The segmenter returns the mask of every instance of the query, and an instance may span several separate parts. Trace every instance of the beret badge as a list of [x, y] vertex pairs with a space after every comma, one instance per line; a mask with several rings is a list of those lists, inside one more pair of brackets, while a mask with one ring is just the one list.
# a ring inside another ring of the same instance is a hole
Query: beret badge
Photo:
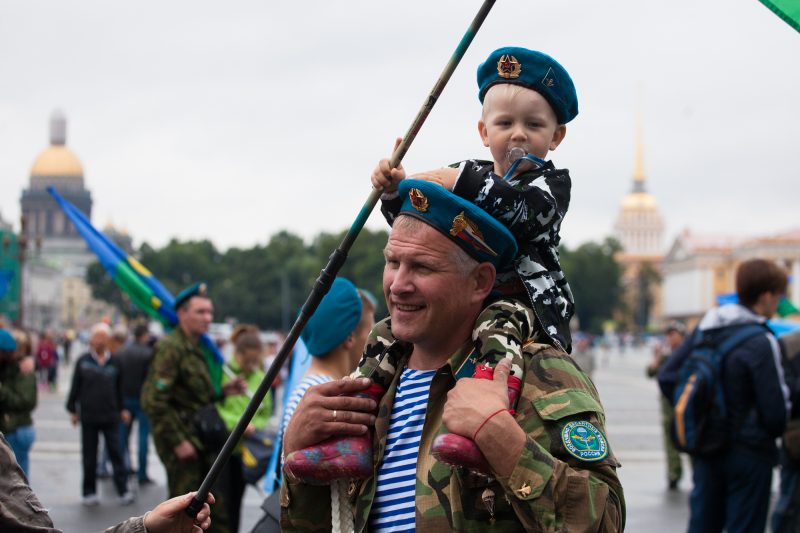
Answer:
[[480, 250], [487, 254], [496, 257], [498, 254], [488, 246], [484, 237], [477, 224], [466, 217], [463, 210], [454, 218], [450, 232], [451, 235], [468, 243], [475, 248]]
[[409, 189], [409, 196], [411, 203], [412, 207], [418, 211], [423, 213], [428, 211], [429, 205], [428, 199], [420, 190], [416, 188]]
[[509, 54], [505, 54], [497, 61], [497, 68], [498, 74], [501, 78], [510, 79], [514, 79], [519, 77], [522, 69], [521, 65], [516, 58], [516, 57]]

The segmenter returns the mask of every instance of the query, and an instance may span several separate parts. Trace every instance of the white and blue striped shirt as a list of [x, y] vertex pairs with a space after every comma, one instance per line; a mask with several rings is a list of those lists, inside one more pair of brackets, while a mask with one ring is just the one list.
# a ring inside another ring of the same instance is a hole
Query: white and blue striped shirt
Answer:
[[285, 430], [295, 411], [300, 401], [308, 390], [313, 386], [333, 381], [332, 377], [322, 374], [312, 374], [304, 378], [297, 385], [291, 394], [285, 408], [280, 433], [281, 437], [285, 432]]
[[416, 469], [419, 449], [429, 395], [431, 382], [437, 370], [422, 371], [410, 369], [406, 369], [402, 372], [393, 405], [387, 438], [385, 455], [378, 471], [375, 497], [370, 514], [370, 530], [377, 532], [415, 531], [415, 505]]

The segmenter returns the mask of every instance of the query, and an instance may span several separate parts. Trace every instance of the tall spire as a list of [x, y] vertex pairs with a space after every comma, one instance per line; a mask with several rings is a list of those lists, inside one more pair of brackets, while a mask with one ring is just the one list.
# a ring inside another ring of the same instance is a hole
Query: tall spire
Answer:
[[50, 121], [50, 141], [51, 145], [65, 145], [66, 139], [66, 118], [63, 112], [57, 109], [51, 114]]
[[644, 192], [645, 190], [644, 184], [645, 180], [643, 146], [643, 138], [642, 115], [641, 111], [638, 111], [636, 125], [635, 148], [634, 174], [633, 177], [634, 181], [633, 188], [633, 192]]

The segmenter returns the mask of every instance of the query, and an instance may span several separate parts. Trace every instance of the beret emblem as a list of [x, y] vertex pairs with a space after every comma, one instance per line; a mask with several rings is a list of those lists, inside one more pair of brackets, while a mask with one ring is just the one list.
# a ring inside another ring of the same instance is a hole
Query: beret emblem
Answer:
[[427, 198], [420, 190], [416, 188], [409, 189], [409, 197], [413, 208], [422, 213], [427, 212], [429, 207], [429, 203]]
[[500, 77], [507, 79], [514, 79], [519, 77], [522, 69], [521, 65], [514, 55], [505, 54], [497, 61], [497, 70]]
[[492, 256], [497, 256], [497, 253], [488, 246], [482, 233], [476, 223], [468, 219], [463, 211], [453, 219], [452, 226], [450, 230], [451, 235], [468, 243], [475, 248]]

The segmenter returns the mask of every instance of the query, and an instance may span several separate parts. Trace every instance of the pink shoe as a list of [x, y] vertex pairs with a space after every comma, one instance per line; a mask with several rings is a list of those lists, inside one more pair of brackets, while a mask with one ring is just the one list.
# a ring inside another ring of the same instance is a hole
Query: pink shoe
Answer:
[[[372, 431], [368, 431], [365, 435], [357, 436], [334, 437], [320, 443], [291, 453], [285, 458], [284, 467], [291, 476], [307, 484], [320, 485], [326, 485], [335, 480], [344, 479], [365, 479], [370, 477], [373, 473]], [[367, 397], [379, 402], [384, 393], [384, 389], [380, 386], [373, 383], [368, 389], [355, 395], [359, 397]]]
[[[492, 472], [487, 460], [474, 441], [461, 435], [446, 433], [438, 436], [434, 439], [431, 449], [432, 455], [440, 462], [456, 467], [464, 467], [476, 473], [492, 477]], [[522, 385], [521, 379], [515, 376], [508, 376], [508, 391], [509, 405], [513, 408], [520, 394]], [[476, 369], [473, 377], [480, 379], [493, 379], [493, 368], [481, 364]]]

